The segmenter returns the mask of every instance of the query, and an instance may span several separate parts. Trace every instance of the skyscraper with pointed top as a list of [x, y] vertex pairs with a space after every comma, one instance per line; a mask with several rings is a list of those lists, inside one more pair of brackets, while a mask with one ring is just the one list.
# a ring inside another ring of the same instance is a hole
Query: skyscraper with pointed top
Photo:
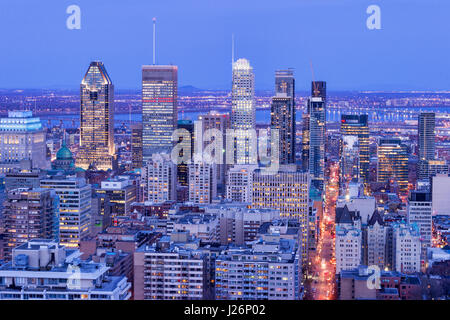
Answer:
[[232, 102], [231, 127], [235, 130], [235, 134], [233, 143], [234, 163], [241, 164], [255, 164], [257, 159], [255, 158], [256, 152], [256, 138], [251, 136], [254, 131], [256, 122], [255, 117], [254, 84], [254, 76], [253, 69], [247, 59], [239, 59], [233, 63], [232, 82]]
[[76, 165], [84, 169], [93, 168], [91, 169], [104, 170], [113, 169], [113, 163], [115, 159], [114, 132], [114, 87], [110, 78], [102, 62], [95, 61], [91, 63], [81, 83], [80, 90], [81, 109], [80, 114], [80, 149], [77, 155]]

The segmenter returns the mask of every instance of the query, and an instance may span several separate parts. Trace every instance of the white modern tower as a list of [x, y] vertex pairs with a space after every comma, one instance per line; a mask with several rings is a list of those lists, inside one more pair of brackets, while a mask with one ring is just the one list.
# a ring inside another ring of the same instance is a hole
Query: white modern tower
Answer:
[[254, 89], [254, 76], [253, 69], [250, 65], [249, 61], [245, 59], [239, 59], [233, 63], [232, 82], [232, 103], [231, 126], [235, 133], [233, 144], [234, 162], [238, 164], [256, 164], [256, 158], [255, 141], [252, 140], [252, 133], [255, 128], [255, 112]]

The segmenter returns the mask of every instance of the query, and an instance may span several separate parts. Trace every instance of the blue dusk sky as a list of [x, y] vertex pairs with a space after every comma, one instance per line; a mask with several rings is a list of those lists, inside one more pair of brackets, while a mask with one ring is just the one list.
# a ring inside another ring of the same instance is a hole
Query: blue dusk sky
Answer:
[[[174, 64], [179, 66], [179, 86], [191, 85], [203, 89], [229, 89], [231, 81], [231, 37], [235, 34], [236, 58], [247, 58], [255, 70], [256, 89], [273, 89], [274, 70], [291, 67], [295, 69], [298, 90], [308, 90], [312, 76], [310, 64], [312, 62], [316, 80], [327, 80], [329, 91], [338, 90], [450, 90], [450, 1], [444, 0], [179, 0], [1, 0], [0, 5], [0, 88], [60, 88], [77, 89], [91, 59], [103, 61], [117, 89], [140, 89], [141, 65], [152, 63], [152, 18], [157, 17], [157, 64]], [[78, 5], [81, 10], [81, 30], [68, 30], [66, 8], [71, 5]], [[369, 5], [378, 5], [381, 10], [381, 30], [369, 30], [365, 23], [369, 16], [366, 12]]]

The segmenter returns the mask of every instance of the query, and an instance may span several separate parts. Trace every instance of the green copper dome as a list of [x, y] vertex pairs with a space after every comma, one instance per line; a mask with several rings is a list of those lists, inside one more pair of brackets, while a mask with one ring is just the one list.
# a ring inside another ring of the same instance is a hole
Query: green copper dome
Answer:
[[63, 144], [61, 148], [59, 150], [56, 155], [56, 159], [59, 160], [72, 160], [73, 158], [72, 152], [69, 149], [66, 145], [64, 141]]

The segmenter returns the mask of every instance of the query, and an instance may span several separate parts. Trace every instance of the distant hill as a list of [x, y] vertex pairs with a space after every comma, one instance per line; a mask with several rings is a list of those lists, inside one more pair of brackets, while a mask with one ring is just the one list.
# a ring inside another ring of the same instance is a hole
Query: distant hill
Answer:
[[182, 86], [178, 88], [178, 92], [181, 93], [190, 93], [194, 92], [205, 91], [203, 90], [198, 88], [190, 85], [185, 85], [187, 86]]

